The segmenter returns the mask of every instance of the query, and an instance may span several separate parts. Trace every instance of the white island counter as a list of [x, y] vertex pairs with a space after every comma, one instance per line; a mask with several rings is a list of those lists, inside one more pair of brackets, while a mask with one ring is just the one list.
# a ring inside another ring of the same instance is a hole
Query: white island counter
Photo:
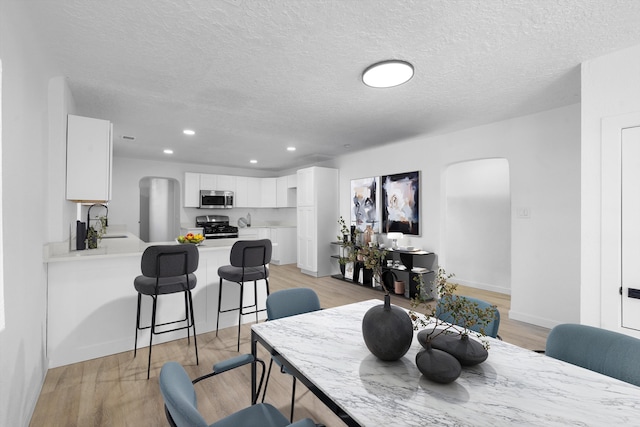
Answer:
[[[69, 251], [68, 244], [50, 244], [44, 247], [44, 258], [47, 265], [48, 293], [47, 355], [50, 368], [69, 364], [130, 350], [134, 348], [137, 293], [133, 286], [134, 278], [140, 274], [141, 253], [150, 245], [178, 243], [145, 243], [130, 233], [114, 233], [112, 238], [104, 238], [97, 249], [78, 251]], [[199, 246], [200, 260], [196, 273], [198, 282], [193, 294], [196, 328], [198, 334], [215, 330], [218, 300], [219, 278], [216, 272], [220, 266], [229, 264], [229, 252], [236, 239], [214, 239], [205, 241]], [[157, 324], [184, 317], [184, 300], [182, 294], [164, 295], [159, 298]], [[222, 306], [227, 309], [238, 305], [239, 286], [225, 285]], [[178, 331], [153, 337], [154, 344], [186, 337], [186, 331]], [[237, 325], [237, 312], [220, 314], [220, 328]], [[151, 298], [143, 296], [141, 323], [146, 326], [150, 320]], [[138, 332], [138, 349], [147, 346], [149, 341], [149, 330]], [[263, 286], [258, 285], [259, 303], [262, 308], [267, 295]], [[245, 292], [245, 305], [253, 300], [253, 292]], [[254, 321], [256, 316], [247, 316], [246, 321]]]

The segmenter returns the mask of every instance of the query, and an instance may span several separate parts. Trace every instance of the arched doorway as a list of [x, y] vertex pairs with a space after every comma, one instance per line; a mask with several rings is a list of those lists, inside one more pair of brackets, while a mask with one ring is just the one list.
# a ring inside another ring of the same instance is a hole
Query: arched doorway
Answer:
[[502, 158], [474, 160], [450, 165], [445, 172], [445, 229], [443, 239], [444, 254], [441, 254], [442, 263], [448, 272], [456, 274], [456, 282], [472, 287], [510, 294], [511, 268], [511, 211], [509, 169], [508, 161]]

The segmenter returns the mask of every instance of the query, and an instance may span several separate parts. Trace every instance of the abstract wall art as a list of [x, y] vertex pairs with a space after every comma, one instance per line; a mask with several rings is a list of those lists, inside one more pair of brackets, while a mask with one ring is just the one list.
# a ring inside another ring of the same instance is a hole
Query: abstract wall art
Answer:
[[382, 233], [395, 232], [399, 232], [410, 235], [419, 235], [419, 196], [420, 192], [419, 171], [382, 176]]
[[357, 229], [364, 232], [367, 226], [370, 226], [375, 233], [380, 231], [381, 218], [380, 214], [379, 177], [370, 177], [366, 178], [356, 179], [351, 181], [351, 225], [355, 225]]

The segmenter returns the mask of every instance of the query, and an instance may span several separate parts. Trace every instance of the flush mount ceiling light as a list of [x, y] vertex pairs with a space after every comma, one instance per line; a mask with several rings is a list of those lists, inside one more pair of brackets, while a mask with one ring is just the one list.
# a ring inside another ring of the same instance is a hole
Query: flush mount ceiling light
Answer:
[[186, 129], [182, 131], [185, 135], [189, 135], [190, 136], [195, 135], [195, 131], [194, 130]]
[[412, 65], [406, 61], [396, 60], [390, 60], [377, 63], [370, 66], [363, 72], [362, 79], [365, 85], [376, 88], [386, 88], [400, 85], [410, 80], [414, 73], [414, 69]]
[[173, 154], [173, 150], [169, 149], [165, 149], [163, 152], [166, 154]]
[[249, 161], [251, 162], [249, 163], [253, 164], [257, 164], [258, 162], [257, 160], [253, 159]]
[[294, 152], [292, 151], [296, 151], [296, 147], [290, 146], [288, 148], [287, 146], [287, 151]]

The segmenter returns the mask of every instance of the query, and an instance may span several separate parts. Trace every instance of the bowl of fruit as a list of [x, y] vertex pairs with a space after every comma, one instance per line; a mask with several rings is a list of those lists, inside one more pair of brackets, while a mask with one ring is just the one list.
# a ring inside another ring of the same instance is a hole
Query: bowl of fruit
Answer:
[[185, 235], [176, 237], [177, 242], [183, 244], [193, 244], [198, 245], [204, 240], [204, 236], [201, 234], [197, 234], [189, 233]]

